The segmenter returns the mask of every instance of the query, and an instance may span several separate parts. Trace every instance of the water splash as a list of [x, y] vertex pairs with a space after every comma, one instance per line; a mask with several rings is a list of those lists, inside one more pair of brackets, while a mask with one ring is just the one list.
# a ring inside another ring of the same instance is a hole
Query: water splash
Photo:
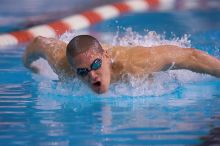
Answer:
[[31, 65], [33, 67], [34, 67], [38, 68], [39, 74], [40, 74], [45, 77], [49, 79], [56, 80], [58, 80], [58, 76], [52, 69], [46, 60], [42, 58], [37, 59], [39, 60], [34, 61]]
[[76, 36], [78, 35], [82, 35], [90, 33], [86, 30], [82, 30], [80, 31], [70, 31], [65, 33], [61, 35], [59, 39], [62, 41], [63, 41], [68, 44], [71, 40], [72, 39]]
[[161, 34], [158, 34], [154, 31], [145, 30], [144, 32], [144, 36], [139, 33], [132, 30], [132, 28], [126, 28], [124, 32], [122, 33], [117, 32], [115, 36], [114, 37], [112, 45], [127, 46], [142, 46], [149, 47], [163, 45], [175, 45], [184, 48], [190, 47], [191, 46], [191, 42], [189, 39], [190, 35], [185, 34], [180, 38], [175, 36], [173, 33], [171, 39], [167, 39], [165, 33]]

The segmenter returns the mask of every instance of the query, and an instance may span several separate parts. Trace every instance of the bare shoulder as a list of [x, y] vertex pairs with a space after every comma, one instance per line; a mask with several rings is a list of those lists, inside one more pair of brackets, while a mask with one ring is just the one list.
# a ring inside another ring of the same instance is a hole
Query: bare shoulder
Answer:
[[[25, 51], [24, 58], [24, 60], [35, 60], [40, 57], [46, 59], [52, 68], [59, 76], [64, 74], [73, 75], [73, 74], [68, 63], [66, 56], [66, 50], [67, 44], [64, 42], [58, 39], [54, 38], [48, 38], [40, 36], [38, 37], [37, 37], [30, 43]], [[34, 59], [30, 59], [34, 57], [36, 58]], [[23, 61], [26, 62], [28, 61]]]
[[142, 58], [151, 57], [155, 58], [155, 57], [159, 58], [162, 56], [177, 54], [185, 53], [185, 52], [193, 50], [192, 48], [182, 48], [178, 46], [174, 45], [162, 45], [149, 47], [141, 46], [116, 46], [106, 45], [107, 44], [103, 45], [103, 48], [107, 48], [111, 54], [112, 57], [121, 58], [128, 58], [128, 59], [132, 57], [137, 57]]
[[32, 40], [36, 43], [45, 44], [57, 43], [61, 42], [64, 43], [64, 42], [58, 39], [54, 38], [49, 38], [41, 36], [39, 36], [33, 39], [35, 40]]
[[48, 50], [49, 49], [54, 49], [52, 50], [60, 49], [58, 50], [62, 49], [65, 49], [67, 45], [66, 43], [58, 39], [54, 38], [48, 38], [40, 36], [36, 37], [33, 41], [34, 45], [36, 45], [40, 47]]
[[141, 46], [116, 46], [104, 45], [105, 48], [109, 48], [114, 52], [125, 52], [129, 53], [130, 52], [135, 53], [135, 52], [139, 54], [140, 53], [146, 53], [161, 52], [167, 52], [173, 50], [178, 50], [182, 51], [184, 49], [193, 49], [191, 48], [182, 48], [178, 46], [172, 45], [162, 45], [149, 47]]
[[118, 52], [123, 53], [127, 53], [125, 54], [129, 53], [134, 54], [139, 53], [137, 54], [142, 53], [146, 53], [150, 51], [150, 49], [153, 49], [151, 47], [137, 46], [113, 46], [112, 49], [113, 54], [114, 53]]
[[186, 47], [182, 47], [175, 45], [161, 45], [157, 46], [151, 47], [153, 50], [165, 52], [172, 52], [172, 51], [176, 52], [174, 51], [178, 52], [182, 52], [185, 51], [183, 52], [188, 51], [197, 51], [198, 49]]
[[184, 53], [188, 52], [188, 50], [193, 50], [190, 48], [182, 48], [178, 46], [172, 45], [161, 45], [159, 46], [146, 47], [144, 46], [116, 46], [112, 47], [111, 52], [112, 57], [117, 59], [130, 60], [150, 60], [154, 61], [157, 60], [161, 60], [161, 58], [163, 58], [167, 56], [179, 56]]

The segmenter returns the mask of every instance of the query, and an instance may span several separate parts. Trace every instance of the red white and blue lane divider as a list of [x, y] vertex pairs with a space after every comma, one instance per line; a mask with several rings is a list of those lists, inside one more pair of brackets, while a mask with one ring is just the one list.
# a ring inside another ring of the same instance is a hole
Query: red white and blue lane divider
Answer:
[[[93, 10], [86, 11], [80, 14], [76, 14], [62, 19], [58, 21], [52, 22], [48, 24], [40, 25], [32, 27], [28, 29], [4, 34], [0, 34], [0, 48], [6, 48], [20, 44], [26, 43], [38, 36], [51, 37], [57, 37], [66, 32], [72, 30], [79, 30], [90, 26], [99, 22], [119, 16], [122, 14], [132, 12], [148, 11], [153, 10], [157, 11], [168, 10], [172, 10], [177, 8], [176, 4], [177, 4], [178, 0], [128, 0], [122, 2], [106, 5], [92, 9]], [[184, 1], [188, 4], [183, 4], [184, 8], [179, 6], [178, 5], [178, 9], [189, 9], [196, 6], [195, 1], [189, 0], [180, 0], [178, 1], [184, 2]], [[199, 2], [196, 3], [199, 4]]]
[[40, 25], [29, 28], [29, 29], [3, 34], [0, 35], [0, 48], [4, 48], [4, 49], [10, 46], [14, 46], [20, 44], [26, 43], [38, 36], [51, 37], [57, 37], [66, 32], [72, 30], [79, 30], [85, 28], [102, 21], [105, 20], [113, 18], [125, 13], [132, 12], [146, 11], [148, 10], [157, 9], [160, 5], [166, 9], [167, 5], [164, 1], [175, 1], [173, 0], [128, 0], [130, 1], [125, 1], [117, 3], [106, 5], [92, 9], [93, 10], [86, 11], [80, 14], [76, 14], [48, 24]]

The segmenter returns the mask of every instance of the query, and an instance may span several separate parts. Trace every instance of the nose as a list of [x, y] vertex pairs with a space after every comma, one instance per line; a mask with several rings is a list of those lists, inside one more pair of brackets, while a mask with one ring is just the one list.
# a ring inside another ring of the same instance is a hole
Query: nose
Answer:
[[90, 80], [91, 81], [95, 81], [99, 78], [98, 77], [97, 73], [93, 70], [91, 71], [90, 71], [88, 75]]

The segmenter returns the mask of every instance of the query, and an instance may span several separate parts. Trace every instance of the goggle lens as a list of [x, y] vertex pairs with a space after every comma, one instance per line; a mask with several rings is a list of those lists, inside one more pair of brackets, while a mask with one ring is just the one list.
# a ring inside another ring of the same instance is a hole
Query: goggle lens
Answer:
[[77, 75], [84, 77], [87, 75], [88, 75], [89, 72], [93, 70], [97, 70], [101, 67], [102, 63], [102, 60], [98, 58], [94, 60], [90, 67], [91, 67], [90, 71], [88, 68], [78, 68], [77, 71]]

